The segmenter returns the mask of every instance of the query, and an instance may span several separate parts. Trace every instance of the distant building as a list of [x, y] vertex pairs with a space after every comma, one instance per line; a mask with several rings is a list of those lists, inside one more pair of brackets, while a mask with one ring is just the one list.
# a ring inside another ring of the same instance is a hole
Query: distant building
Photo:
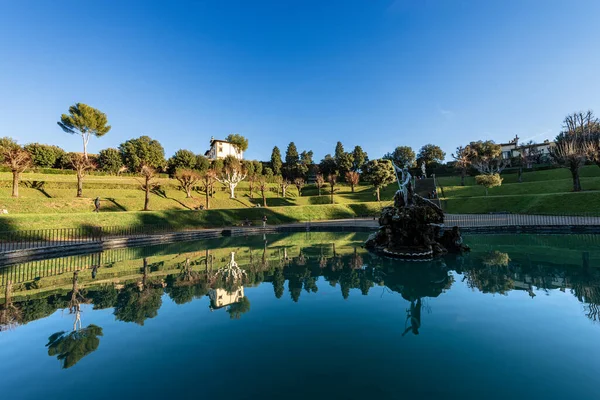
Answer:
[[232, 143], [222, 140], [214, 139], [214, 137], [211, 137], [210, 145], [210, 149], [204, 155], [211, 160], [222, 159], [230, 155], [235, 157], [239, 159], [243, 159], [243, 152], [237, 149]]
[[525, 152], [529, 151], [529, 148], [534, 147], [541, 161], [548, 158], [552, 147], [555, 146], [555, 142], [547, 140], [541, 143], [529, 144], [525, 145], [519, 144], [519, 137], [515, 135], [515, 138], [507, 143], [501, 143], [500, 145], [502, 149], [502, 159], [509, 159], [521, 156], [521, 152]]

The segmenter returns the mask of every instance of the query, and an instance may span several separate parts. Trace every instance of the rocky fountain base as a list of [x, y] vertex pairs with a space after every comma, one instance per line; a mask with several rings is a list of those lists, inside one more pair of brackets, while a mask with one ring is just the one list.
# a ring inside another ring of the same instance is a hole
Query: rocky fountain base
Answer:
[[444, 213], [436, 204], [415, 194], [411, 194], [409, 201], [405, 201], [403, 195], [400, 190], [394, 197], [394, 206], [384, 208], [379, 219], [380, 227], [378, 231], [369, 236], [365, 244], [366, 248], [385, 256], [406, 259], [431, 259], [450, 252], [459, 253], [469, 249], [464, 245], [458, 227], [447, 230], [441, 234], [444, 225]]

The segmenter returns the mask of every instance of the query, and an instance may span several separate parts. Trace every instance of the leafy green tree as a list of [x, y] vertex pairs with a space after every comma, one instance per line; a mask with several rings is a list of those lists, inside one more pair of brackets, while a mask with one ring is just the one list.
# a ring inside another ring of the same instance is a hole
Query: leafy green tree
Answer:
[[399, 167], [403, 168], [404, 166], [413, 167], [415, 163], [415, 153], [410, 146], [397, 146], [392, 153], [388, 153], [382, 158], [390, 160]]
[[274, 175], [280, 175], [281, 173], [282, 164], [281, 155], [279, 148], [276, 145], [273, 149], [271, 157], [271, 168], [272, 170]]
[[364, 179], [370, 182], [375, 187], [376, 191], [377, 201], [380, 201], [380, 189], [395, 181], [396, 177], [391, 161], [382, 159], [377, 159], [369, 161], [363, 174]]
[[464, 150], [470, 164], [482, 174], [499, 174], [509, 165], [509, 161], [502, 158], [502, 147], [490, 140], [486, 141], [481, 141], [471, 142]]
[[343, 145], [339, 140], [336, 145], [335, 150], [334, 156], [336, 163], [339, 163], [339, 159], [344, 155], [347, 153], [344, 150], [344, 149]]
[[98, 168], [103, 171], [112, 174], [117, 175], [120, 171], [123, 166], [122, 158], [120, 153], [117, 149], [113, 148], [108, 148], [100, 151], [98, 155]]
[[234, 145], [235, 148], [240, 152], [245, 152], [248, 148], [248, 139], [241, 135], [237, 134], [231, 134], [227, 136], [225, 140], [230, 143]]
[[212, 161], [211, 165], [211, 169], [218, 173], [221, 173], [224, 167], [224, 159], [216, 159]]
[[343, 153], [336, 161], [337, 171], [340, 175], [345, 177], [346, 173], [352, 170], [353, 166], [353, 161], [352, 154], [350, 153]]
[[254, 169], [255, 173], [257, 176], [263, 174], [263, 164], [259, 161], [255, 160], [253, 161], [252, 161], [254, 165]]
[[465, 179], [468, 169], [471, 164], [471, 152], [469, 146], [465, 147], [461, 146], [458, 146], [455, 153], [452, 154], [452, 157], [455, 161], [455, 167], [460, 171], [461, 175], [461, 186], [465, 186]]
[[12, 197], [18, 197], [18, 187], [21, 173], [31, 166], [31, 154], [19, 145], [12, 139], [7, 137], [0, 139], [0, 158], [2, 165], [10, 169], [13, 176]]
[[24, 146], [24, 149], [30, 153], [32, 160], [33, 165], [37, 167], [44, 168], [52, 168], [56, 166], [58, 160], [65, 152], [64, 150], [57, 146], [41, 144], [39, 143], [31, 143]]
[[319, 169], [320, 173], [326, 176], [337, 173], [337, 165], [335, 159], [329, 154], [327, 154], [321, 161], [319, 165]]
[[224, 167], [220, 175], [216, 179], [221, 183], [228, 186], [230, 191], [230, 198], [235, 199], [235, 189], [240, 182], [246, 178], [247, 174], [240, 160], [235, 157], [231, 156], [227, 156], [224, 160]]
[[101, 137], [110, 131], [111, 127], [108, 123], [106, 114], [94, 108], [82, 103], [77, 103], [69, 108], [69, 114], [62, 114], [61, 119], [57, 124], [66, 132], [72, 134], [76, 134], [82, 137], [83, 145], [83, 154], [85, 159], [88, 159], [87, 146], [91, 136]]
[[286, 167], [286, 178], [291, 179], [296, 178], [297, 172], [299, 161], [299, 156], [296, 145], [291, 141], [287, 148], [285, 157]]
[[321, 174], [317, 174], [315, 180], [315, 184], [318, 189], [318, 196], [321, 196], [321, 190], [322, 188], [325, 184], [325, 180], [323, 175]]
[[267, 179], [269, 181], [273, 180], [274, 174], [273, 170], [269, 167], [265, 167], [263, 170], [263, 174]]
[[419, 151], [417, 157], [417, 161], [419, 165], [424, 161], [427, 167], [433, 164], [441, 164], [444, 160], [446, 155], [440, 147], [432, 144], [425, 144]]
[[120, 145], [119, 149], [125, 165], [131, 172], [140, 172], [143, 166], [158, 168], [163, 167], [165, 162], [164, 155], [164, 149], [158, 141], [146, 136], [142, 136], [136, 139], [130, 139]]
[[190, 170], [196, 167], [197, 158], [195, 154], [189, 150], [181, 149], [176, 151], [174, 155], [167, 161], [167, 171], [170, 176], [173, 177], [178, 169], [183, 169]]
[[196, 158], [195, 169], [200, 172], [204, 172], [208, 170], [210, 167], [210, 160], [206, 157], [202, 155], [197, 155]]
[[54, 334], [50, 336], [46, 345], [49, 356], [56, 356], [61, 363], [63, 370], [72, 367], [84, 357], [93, 352], [98, 348], [100, 341], [99, 337], [103, 335], [102, 328], [92, 324], [84, 328], [69, 333], [62, 331]]
[[354, 172], [360, 172], [368, 161], [368, 156], [366, 152], [360, 146], [356, 145], [352, 153], [352, 159], [353, 161], [351, 170]]
[[487, 174], [477, 175], [475, 178], [477, 184], [485, 187], [486, 197], [488, 194], [488, 189], [494, 187], [501, 186], [503, 180], [498, 173], [494, 174]]

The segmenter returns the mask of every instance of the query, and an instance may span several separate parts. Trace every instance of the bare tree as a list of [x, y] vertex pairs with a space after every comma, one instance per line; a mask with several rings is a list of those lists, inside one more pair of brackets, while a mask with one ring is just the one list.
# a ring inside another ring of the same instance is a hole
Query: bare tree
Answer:
[[258, 182], [258, 186], [263, 200], [263, 207], [267, 207], [266, 197], [266, 193], [268, 189], [268, 185], [267, 180], [265, 176], [261, 176]]
[[88, 171], [93, 170], [96, 166], [92, 159], [85, 157], [85, 155], [81, 153], [68, 153], [66, 156], [73, 169], [76, 171], [77, 179], [77, 197], [82, 197], [83, 185], [83, 178], [87, 175]]
[[252, 174], [248, 176], [249, 190], [249, 195], [250, 199], [253, 199], [254, 186], [257, 180], [257, 178], [255, 174]]
[[461, 176], [461, 186], [465, 186], [465, 179], [467, 171], [471, 164], [471, 153], [469, 145], [465, 147], [461, 146], [458, 146], [455, 153], [452, 154], [452, 158], [455, 160], [455, 164], [456, 168], [460, 170]]
[[600, 126], [600, 121], [596, 118], [591, 110], [584, 112], [578, 112], [568, 115], [563, 122], [563, 134], [588, 137], [598, 131], [598, 127]]
[[302, 188], [304, 187], [305, 183], [304, 179], [302, 178], [296, 178], [294, 181], [294, 183], [298, 191], [298, 196], [300, 197], [302, 194]]
[[224, 161], [224, 167], [220, 177], [216, 177], [217, 181], [229, 187], [230, 194], [230, 198], [233, 199], [235, 198], [235, 189], [240, 182], [246, 178], [247, 174], [241, 162], [236, 158], [232, 156], [227, 156]]
[[325, 180], [322, 174], [318, 174], [316, 175], [315, 184], [318, 189], [318, 195], [321, 196], [321, 189], [325, 184]]
[[555, 147], [552, 148], [550, 153], [553, 161], [562, 167], [569, 169], [571, 173], [573, 182], [573, 191], [577, 192], [581, 191], [580, 172], [581, 167], [585, 164], [586, 158], [585, 146], [580, 138], [574, 137], [567, 137], [558, 141]]
[[210, 199], [214, 184], [216, 180], [217, 174], [214, 169], [209, 169], [203, 173], [201, 178], [203, 190], [205, 191], [206, 209], [210, 208]]
[[155, 189], [159, 186], [157, 180], [156, 181], [157, 175], [155, 169], [149, 166], [144, 165], [142, 168], [140, 173], [144, 181], [139, 181], [141, 187], [145, 192], [144, 211], [149, 211], [149, 202], [150, 198], [149, 196], [151, 191]]
[[282, 197], [285, 198], [286, 196], [287, 187], [290, 185], [290, 181], [287, 179], [282, 179], [280, 183], [280, 185], [282, 192]]
[[18, 189], [21, 173], [31, 166], [32, 161], [30, 153], [27, 151], [13, 140], [9, 138], [2, 138], [0, 141], [0, 155], [2, 163], [5, 167], [9, 168], [13, 176], [12, 193], [12, 197], [19, 197]]
[[358, 172], [351, 171], [347, 171], [345, 175], [346, 182], [351, 185], [351, 192], [354, 193], [355, 191], [355, 186], [359, 184], [360, 176]]
[[539, 160], [541, 154], [537, 145], [533, 141], [529, 141], [529, 142], [521, 144], [519, 148], [519, 163], [518, 182], [521, 183], [522, 179], [523, 168], [530, 169], [534, 166], [532, 165]]
[[328, 182], [330, 186], [331, 204], [334, 204], [334, 200], [335, 186], [337, 182], [337, 174], [329, 174], [328, 177]]
[[194, 187], [201, 179], [200, 174], [196, 171], [189, 169], [178, 169], [175, 174], [175, 179], [179, 182], [181, 187], [186, 193], [186, 198], [192, 198], [192, 191]]

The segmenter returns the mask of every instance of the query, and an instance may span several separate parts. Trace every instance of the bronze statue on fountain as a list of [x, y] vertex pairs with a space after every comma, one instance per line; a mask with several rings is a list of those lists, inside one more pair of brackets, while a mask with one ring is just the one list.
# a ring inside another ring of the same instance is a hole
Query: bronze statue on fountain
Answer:
[[[365, 248], [389, 257], [409, 259], [430, 259], [444, 254], [448, 252], [461, 252], [469, 249], [463, 244], [458, 226], [441, 234], [444, 223], [444, 214], [441, 208], [431, 201], [420, 196], [414, 192], [411, 175], [407, 167], [400, 169], [394, 164], [399, 185], [399, 189], [394, 196], [394, 206], [383, 208], [379, 221], [380, 227], [378, 231], [369, 236], [365, 244]], [[398, 173], [402, 174], [399, 180]]]

